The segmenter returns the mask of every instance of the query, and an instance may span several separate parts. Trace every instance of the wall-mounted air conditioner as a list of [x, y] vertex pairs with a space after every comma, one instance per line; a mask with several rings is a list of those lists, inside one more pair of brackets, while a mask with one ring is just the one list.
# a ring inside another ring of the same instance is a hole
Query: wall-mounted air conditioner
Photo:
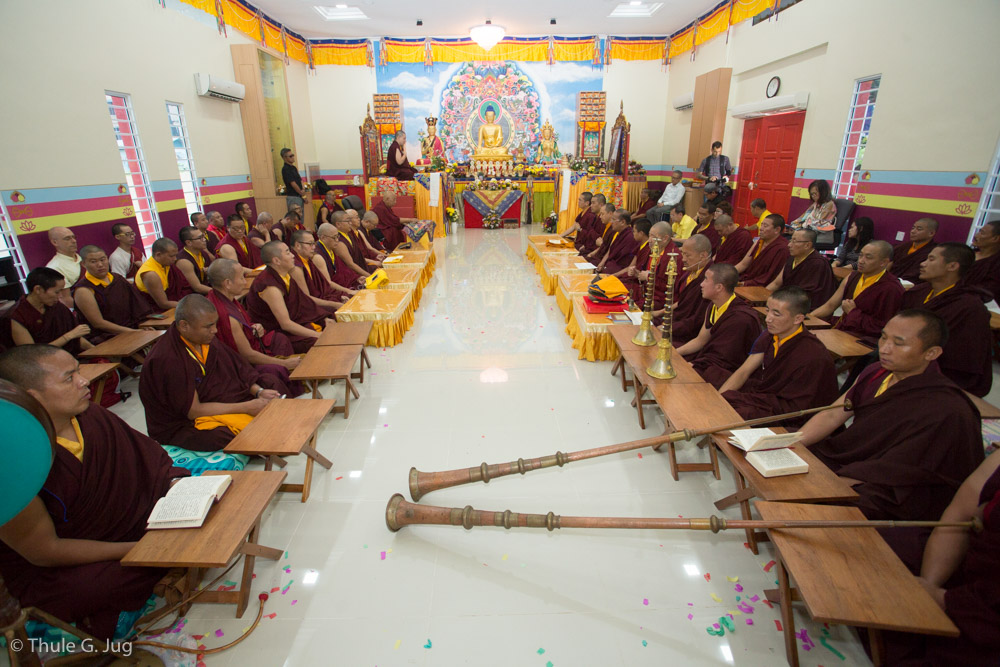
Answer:
[[199, 96], [206, 97], [212, 97], [232, 102], [241, 102], [245, 96], [245, 86], [239, 83], [225, 80], [208, 74], [196, 73], [195, 75], [196, 91]]
[[676, 97], [672, 100], [672, 107], [677, 110], [684, 110], [692, 108], [694, 100], [694, 92], [690, 92]]
[[805, 110], [808, 104], [809, 92], [800, 92], [790, 95], [778, 96], [765, 100], [738, 105], [729, 108], [730, 115], [736, 118], [749, 119], [789, 112]]

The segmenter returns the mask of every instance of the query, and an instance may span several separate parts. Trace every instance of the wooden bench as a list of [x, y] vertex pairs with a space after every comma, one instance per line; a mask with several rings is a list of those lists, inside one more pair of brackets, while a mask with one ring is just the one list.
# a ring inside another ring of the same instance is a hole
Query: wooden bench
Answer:
[[[276, 560], [282, 556], [282, 550], [262, 546], [257, 543], [262, 513], [278, 491], [287, 474], [282, 471], [209, 471], [205, 475], [229, 474], [233, 482], [220, 501], [214, 504], [201, 528], [192, 528], [148, 531], [120, 562], [124, 566], [168, 568], [181, 567], [188, 569], [184, 594], [195, 591], [207, 569], [225, 567], [238, 555], [243, 554], [245, 558], [239, 589], [230, 591], [204, 591], [197, 597], [197, 601], [207, 603], [236, 604], [236, 618], [242, 617], [248, 604], [256, 556]], [[190, 607], [190, 603], [181, 607], [180, 614], [185, 615]]]
[[765, 305], [771, 293], [766, 287], [756, 286], [738, 286], [735, 291], [736, 295], [755, 306]]
[[[314, 346], [349, 345], [366, 345], [375, 322], [367, 321], [359, 321], [357, 322], [339, 322], [327, 324]], [[361, 353], [361, 357], [367, 367], [372, 367], [366, 351], [363, 346]], [[363, 369], [357, 377], [362, 384], [364, 380]]]
[[824, 329], [813, 331], [834, 358], [836, 369], [838, 373], [848, 370], [853, 366], [856, 360], [873, 352], [875, 348], [864, 345], [853, 335], [838, 329]]
[[[634, 349], [628, 349], [623, 351], [625, 363], [632, 371], [633, 376], [632, 380], [634, 395], [632, 404], [637, 410], [640, 427], [645, 429], [644, 412], [644, 406], [654, 404], [656, 400], [644, 398], [648, 387], [664, 384], [698, 384], [704, 382], [690, 364], [674, 351], [671, 352], [671, 362], [677, 374], [673, 379], [660, 379], [649, 376], [646, 371], [658, 355], [658, 346], [642, 347], [635, 346]], [[624, 376], [625, 371], [623, 367], [622, 371]]]
[[[636, 335], [640, 327], [639, 325], [619, 324], [609, 327], [609, 332], [614, 340], [620, 352], [618, 357], [611, 369], [611, 375], [615, 376], [620, 368], [621, 372], [621, 386], [623, 393], [628, 391], [628, 384], [626, 369], [626, 363], [623, 350], [635, 351], [642, 347], [632, 342], [632, 338]], [[658, 328], [652, 327], [654, 338], [657, 342], [663, 337]], [[560, 283], [566, 278], [562, 277]]]
[[102, 362], [100, 363], [81, 364], [79, 368], [80, 374], [91, 384], [97, 381], [97, 386], [92, 392], [92, 402], [99, 405], [102, 397], [107, 377], [119, 367], [121, 363], [115, 362]]
[[983, 399], [973, 395], [968, 392], [965, 392], [966, 396], [973, 402], [979, 412], [981, 419], [1000, 419], [1000, 407], [995, 406], [987, 402]]
[[[746, 459], [746, 452], [728, 443], [729, 431], [711, 436], [712, 442], [732, 464], [736, 492], [715, 502], [716, 508], [722, 510], [736, 504], [740, 504], [742, 519], [752, 519], [749, 501], [756, 496], [766, 501], [810, 503], [835, 502], [852, 502], [859, 496], [846, 481], [835, 474], [806, 447], [797, 444], [791, 449], [809, 465], [808, 473], [767, 478], [760, 474]], [[747, 544], [755, 555], [759, 553], [758, 542], [767, 540], [767, 533], [746, 529]], [[776, 432], [786, 432], [782, 427], [769, 427]]]
[[[807, 316], [803, 323], [804, 327], [807, 329], [821, 329], [830, 328], [830, 323], [824, 320], [808, 315]], [[767, 310], [765, 306], [757, 306], [753, 309], [760, 314], [762, 323], [764, 322]]]
[[175, 322], [175, 308], [170, 308], [159, 315], [155, 317], [151, 316], [139, 324], [139, 329], [167, 329]]
[[112, 338], [78, 354], [80, 359], [105, 358], [118, 362], [125, 358], [130, 357], [140, 364], [144, 363], [144, 356], [140, 353], [153, 343], [166, 332], [160, 330], [141, 330], [116, 335]]
[[300, 492], [303, 504], [308, 498], [310, 493], [314, 461], [328, 470], [333, 464], [316, 450], [317, 431], [324, 418], [333, 410], [336, 400], [312, 400], [278, 399], [269, 402], [265, 407], [224, 449], [226, 453], [265, 457], [265, 470], [271, 470], [274, 464], [284, 468], [285, 463], [280, 457], [304, 454], [307, 458], [303, 484], [282, 484], [278, 490], [282, 492]]
[[323, 380], [345, 380], [345, 402], [343, 406], [334, 406], [331, 412], [342, 412], [345, 419], [349, 418], [349, 407], [351, 395], [357, 400], [360, 396], [351, 379], [363, 377], [364, 361], [360, 363], [361, 370], [357, 373], [353, 371], [355, 362], [359, 361], [364, 348], [360, 345], [331, 345], [318, 347], [314, 345], [305, 355], [298, 366], [291, 371], [290, 378], [297, 381], [305, 381], [311, 385], [313, 399], [322, 399], [318, 391], [319, 382]]
[[[767, 529], [776, 548], [778, 591], [766, 591], [769, 600], [780, 603], [787, 660], [792, 667], [799, 665], [792, 601], [803, 601], [814, 622], [835, 623], [868, 628], [874, 665], [885, 664], [881, 633], [885, 630], [953, 637], [959, 637], [959, 630], [877, 532], [870, 528], [811, 528], [807, 529]], [[764, 521], [796, 520], [866, 520], [858, 508], [755, 501], [755, 506]], [[796, 589], [790, 586], [790, 575], [795, 579]]]
[[[741, 421], [741, 417], [729, 405], [711, 384], [702, 382], [685, 384], [657, 384], [651, 386], [651, 391], [667, 422], [667, 431], [694, 430], [720, 426]], [[676, 457], [675, 442], [667, 443], [672, 479], [678, 480], [680, 472], [710, 471], [719, 480], [720, 474], [717, 454], [714, 447], [709, 446], [710, 463], [678, 463]], [[698, 441], [698, 447], [703, 447], [709, 441], [706, 436]]]

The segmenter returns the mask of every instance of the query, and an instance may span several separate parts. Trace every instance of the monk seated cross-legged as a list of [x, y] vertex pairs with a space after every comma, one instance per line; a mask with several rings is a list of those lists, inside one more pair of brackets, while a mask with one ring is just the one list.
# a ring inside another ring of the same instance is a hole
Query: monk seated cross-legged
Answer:
[[[339, 300], [345, 301], [363, 288], [364, 278], [350, 268], [349, 264], [353, 264], [349, 252], [344, 244], [340, 242], [341, 237], [335, 225], [331, 223], [324, 223], [318, 228], [316, 251], [312, 259], [314, 264], [327, 281]], [[343, 211], [331, 213], [332, 218]]]
[[211, 289], [208, 283], [206, 271], [214, 257], [207, 249], [207, 233], [193, 226], [180, 228], [179, 236], [182, 246], [178, 254], [175, 265], [184, 278], [193, 293], [207, 295]]
[[[674, 304], [672, 318], [673, 341], [676, 346], [683, 345], [698, 335], [704, 322], [710, 302], [702, 298], [701, 287], [707, 269], [712, 266], [711, 255], [711, 241], [706, 235], [694, 234], [683, 242], [680, 252], [682, 258], [683, 274], [678, 276], [674, 286]], [[656, 310], [653, 314], [662, 316], [663, 310]]]
[[983, 299], [988, 302], [993, 300], [1000, 299], [1000, 220], [993, 220], [984, 224], [975, 234], [973, 244], [976, 251], [976, 259], [974, 264], [964, 276], [963, 281], [967, 286], [983, 289]]
[[583, 259], [596, 248], [596, 239], [603, 233], [604, 225], [602, 214], [605, 203], [605, 198], [603, 194], [592, 195], [588, 192], [584, 192], [578, 200], [578, 204], [581, 208], [586, 207], [577, 217], [573, 226], [562, 235], [565, 237], [575, 230], [574, 247]]
[[218, 341], [234, 350], [261, 373], [259, 383], [265, 387], [293, 397], [303, 392], [300, 384], [289, 379], [289, 372], [299, 365], [302, 358], [294, 354], [293, 347], [287, 336], [279, 331], [265, 331], [262, 325], [253, 323], [249, 315], [237, 299], [246, 292], [247, 279], [242, 268], [236, 261], [218, 257], [209, 268], [209, 274], [213, 287], [207, 298], [215, 306], [218, 316], [216, 337]]
[[753, 236], [745, 227], [741, 227], [736, 224], [730, 215], [721, 212], [715, 219], [714, 225], [719, 237], [714, 256], [713, 261], [718, 264], [726, 263], [734, 266], [743, 260], [746, 254], [753, 244]]
[[626, 209], [617, 209], [611, 216], [611, 230], [612, 234], [607, 245], [602, 245], [598, 255], [600, 259], [594, 273], [605, 273], [616, 274], [630, 265], [638, 248], [638, 244], [631, 228], [631, 217]]
[[569, 238], [574, 236], [575, 249], [579, 250], [585, 241], [587, 236], [591, 234], [591, 224], [595, 214], [591, 212], [591, 203], [593, 196], [591, 192], [583, 192], [578, 199], [577, 204], [580, 210], [575, 219], [573, 224], [560, 235], [564, 238]]
[[803, 229], [794, 231], [788, 245], [790, 255], [781, 272], [767, 285], [767, 289], [772, 292], [784, 286], [798, 286], [806, 292], [811, 302], [810, 310], [823, 306], [834, 292], [836, 282], [830, 262], [822, 255], [815, 250], [815, 244], [819, 233], [812, 229]]
[[899, 308], [904, 290], [898, 279], [888, 271], [892, 250], [891, 245], [884, 241], [871, 241], [862, 248], [857, 262], [858, 270], [845, 277], [827, 302], [809, 314], [814, 317], [827, 320], [832, 317], [837, 308], [842, 308], [842, 314], [833, 327], [861, 338], [875, 339], [879, 336], [885, 324]]
[[79, 318], [92, 329], [87, 339], [96, 344], [121, 333], [136, 331], [139, 324], [152, 310], [149, 304], [135, 287], [121, 275], [112, 273], [109, 269], [109, 259], [103, 249], [93, 245], [83, 246], [80, 252], [85, 273], [73, 288], [73, 296]]
[[[949, 333], [941, 317], [926, 310], [903, 310], [886, 323], [878, 343], [879, 363], [869, 365], [840, 401], [849, 401], [842, 410], [835, 409], [815, 414], [802, 428], [802, 443], [838, 475], [849, 480], [860, 497], [856, 504], [869, 519], [937, 520], [962, 482], [983, 461], [983, 446], [979, 413], [961, 389], [941, 374], [935, 362], [941, 355]], [[853, 416], [853, 423], [845, 429], [840, 428]]]
[[781, 273], [789, 256], [789, 242], [783, 235], [785, 223], [783, 217], [778, 214], [772, 214], [761, 223], [758, 239], [735, 267], [740, 274], [740, 286], [767, 286]]
[[[352, 229], [351, 235], [358, 249], [359, 256], [364, 258], [366, 267], [373, 270], [382, 266], [382, 260], [386, 254], [377, 250], [369, 243], [364, 231], [361, 219], [357, 210], [351, 209], [346, 211], [348, 220], [351, 225]], [[365, 216], [371, 216], [377, 218], [373, 212], [368, 211]]]
[[174, 480], [188, 475], [188, 471], [173, 466], [171, 459], [158, 444], [100, 406], [91, 403], [87, 380], [79, 374], [79, 364], [67, 353], [51, 346], [31, 345], [12, 349], [0, 356], [0, 378], [20, 386], [39, 401], [52, 420], [58, 444], [43, 490], [14, 518], [0, 528], [0, 573], [10, 591], [23, 605], [37, 607], [104, 640], [112, 639], [120, 613], [141, 610], [166, 571], [158, 568], [124, 567], [119, 562], [145, 533], [147, 517]]
[[246, 269], [253, 270], [262, 264], [259, 248], [247, 239], [245, 221], [238, 215], [232, 214], [227, 222], [227, 233], [218, 244], [216, 251], [218, 256], [238, 261]]
[[653, 272], [651, 272], [651, 257], [647, 259], [643, 265], [636, 265], [635, 278], [638, 282], [638, 288], [634, 299], [639, 309], [645, 309], [650, 280], [653, 280], [653, 302], [651, 306], [651, 312], [654, 324], [658, 326], [665, 311], [665, 304], [668, 279], [667, 272], [672, 254], [676, 260], [675, 295], [677, 282], [684, 271], [684, 262], [680, 251], [672, 239], [672, 231], [670, 223], [666, 221], [660, 221], [652, 224], [649, 233], [650, 240], [660, 243], [661, 255]]
[[[757, 339], [748, 358], [718, 390], [742, 418], [750, 419], [818, 407], [832, 403], [838, 395], [837, 377], [832, 359], [822, 342], [813, 334], [804, 328], [803, 323], [810, 308], [810, 301], [807, 293], [799, 287], [788, 286], [777, 289], [767, 300], [766, 329]], [[784, 425], [793, 426], [804, 423], [802, 419]]]
[[152, 307], [159, 312], [174, 308], [182, 297], [191, 291], [175, 265], [178, 253], [178, 245], [170, 238], [160, 238], [152, 244], [151, 255], [138, 270], [135, 277], [135, 285], [146, 298]]
[[65, 288], [65, 279], [62, 273], [48, 267], [38, 267], [29, 272], [25, 283], [28, 291], [4, 317], [8, 322], [0, 331], [0, 349], [32, 344], [46, 344], [61, 348], [74, 355], [93, 347], [85, 338], [91, 331], [87, 324], [78, 324], [74, 315], [60, 300]]
[[702, 204], [696, 213], [696, 217], [697, 225], [691, 236], [698, 234], [705, 236], [709, 241], [711, 246], [711, 251], [710, 256], [715, 253], [719, 243], [720, 237], [715, 224], [716, 217], [715, 213], [718, 209], [717, 205]]
[[760, 323], [756, 311], [745, 301], [735, 295], [738, 274], [733, 266], [726, 264], [714, 264], [706, 270], [701, 286], [701, 292], [704, 299], [711, 302], [701, 329], [696, 337], [678, 348], [676, 352], [688, 359], [702, 378], [717, 388], [721, 387], [733, 372], [743, 364], [760, 332]]
[[643, 287], [637, 278], [637, 274], [644, 270], [648, 271], [650, 264], [649, 232], [652, 225], [648, 220], [642, 218], [632, 223], [632, 234], [637, 246], [637, 250], [628, 266], [613, 274], [620, 279], [629, 291], [630, 297], [634, 302], [638, 302], [639, 293]]
[[208, 452], [222, 450], [271, 399], [279, 397], [279, 393], [260, 384], [260, 373], [235, 351], [218, 341], [215, 336], [219, 316], [215, 306], [202, 295], [190, 295], [181, 300], [175, 312], [175, 322], [153, 346], [145, 361], [139, 384], [139, 392], [145, 410], [147, 431], [158, 442], [191, 450]]
[[[592, 263], [599, 262], [602, 257], [606, 254], [608, 247], [615, 233], [612, 227], [612, 218], [616, 210], [614, 204], [608, 203], [602, 205], [599, 213], [600, 217], [600, 222], [593, 243], [593, 250], [586, 255], [586, 260]], [[596, 194], [594, 200], [599, 199]]]
[[980, 290], [966, 285], [963, 280], [975, 261], [975, 255], [972, 249], [962, 243], [943, 243], [936, 246], [920, 266], [919, 278], [922, 282], [907, 290], [902, 297], [901, 308], [924, 308], [941, 316], [948, 327], [949, 337], [938, 363], [943, 374], [963, 389], [977, 396], [986, 396], [991, 389], [993, 376], [991, 350], [990, 314], [983, 302]]
[[920, 282], [919, 271], [920, 265], [926, 258], [936, 245], [934, 237], [938, 229], [938, 222], [932, 218], [922, 218], [914, 222], [909, 233], [909, 242], [901, 243], [894, 248], [892, 253], [891, 272], [900, 279], [915, 283]]
[[294, 254], [295, 266], [291, 273], [293, 280], [298, 284], [299, 288], [319, 309], [328, 311], [331, 315], [341, 304], [338, 297], [325, 278], [316, 267], [312, 261], [316, 251], [316, 244], [312, 232], [305, 230], [300, 230], [292, 233], [289, 245]]
[[292, 278], [291, 273], [295, 266], [294, 255], [285, 243], [278, 241], [271, 241], [262, 248], [261, 255], [265, 268], [254, 280], [246, 297], [247, 309], [254, 321], [260, 323], [266, 331], [282, 331], [288, 336], [296, 353], [304, 353], [310, 349], [326, 325], [329, 313], [315, 305]]

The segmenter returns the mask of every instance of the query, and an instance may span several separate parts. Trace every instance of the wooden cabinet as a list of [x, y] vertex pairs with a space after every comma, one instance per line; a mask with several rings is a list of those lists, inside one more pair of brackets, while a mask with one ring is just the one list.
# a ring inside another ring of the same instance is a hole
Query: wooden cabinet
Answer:
[[719, 68], [696, 77], [687, 166], [692, 169], [697, 169], [704, 158], [709, 155], [712, 143], [717, 140], [723, 141], [732, 73], [732, 68]]

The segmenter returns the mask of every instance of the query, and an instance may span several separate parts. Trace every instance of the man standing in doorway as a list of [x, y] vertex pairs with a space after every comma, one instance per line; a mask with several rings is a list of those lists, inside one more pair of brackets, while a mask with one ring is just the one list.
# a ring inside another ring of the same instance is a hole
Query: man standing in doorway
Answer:
[[306, 196], [303, 187], [301, 177], [295, 163], [295, 155], [291, 148], [281, 148], [280, 155], [285, 163], [282, 168], [282, 177], [285, 187], [286, 201], [287, 209], [291, 210], [294, 205], [304, 206]]

